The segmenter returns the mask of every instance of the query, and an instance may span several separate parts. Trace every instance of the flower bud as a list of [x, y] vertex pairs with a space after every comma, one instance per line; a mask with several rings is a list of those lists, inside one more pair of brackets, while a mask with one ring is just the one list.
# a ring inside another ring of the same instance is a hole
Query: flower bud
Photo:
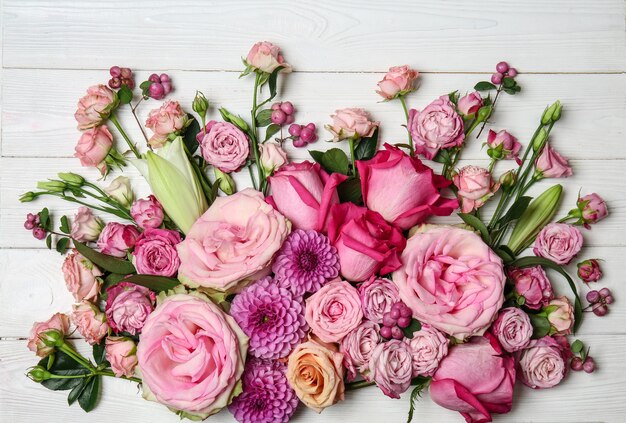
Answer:
[[229, 112], [224, 108], [220, 108], [219, 110], [223, 118], [228, 121], [235, 125], [245, 132], [246, 131], [248, 130], [248, 126], [246, 122], [240, 117], [233, 114]]
[[516, 254], [518, 254], [532, 243], [538, 233], [553, 217], [559, 205], [562, 193], [562, 186], [558, 184], [548, 189], [532, 201], [517, 222], [509, 240], [508, 247]]
[[548, 132], [545, 128], [541, 128], [537, 135], [533, 138], [532, 143], [534, 152], [535, 151], [540, 151], [543, 147], [548, 137]]
[[585, 283], [593, 282], [597, 282], [602, 276], [602, 272], [600, 268], [599, 263], [597, 259], [587, 259], [577, 264], [578, 271], [577, 272], [578, 277]]
[[228, 195], [232, 195], [235, 191], [235, 185], [234, 181], [231, 176], [227, 173], [223, 172], [216, 167], [214, 167], [214, 172], [216, 179], [219, 185], [219, 189], [223, 192]]
[[61, 181], [53, 180], [49, 180], [51, 181], [41, 181], [37, 182], [37, 188], [40, 189], [52, 192], [64, 192], [67, 188], [67, 184]]
[[192, 103], [192, 108], [201, 118], [205, 117], [209, 106], [209, 102], [201, 91], [197, 91]]
[[562, 110], [562, 106], [559, 100], [556, 103], [557, 105], [552, 115], [552, 122], [555, 122], [559, 120], [561, 116]]
[[60, 331], [56, 329], [52, 329], [39, 334], [39, 338], [46, 346], [51, 347], [58, 347], [64, 343], [64, 334]]
[[35, 367], [31, 368], [27, 374], [27, 378], [28, 377], [35, 382], [40, 383], [51, 378], [52, 374], [43, 367], [41, 366], [33, 366]]
[[123, 176], [119, 176], [114, 179], [108, 187], [103, 190], [114, 200], [120, 204], [125, 207], [130, 207], [134, 199], [134, 197], [130, 183], [130, 181], [127, 177]]
[[558, 107], [559, 111], [559, 118], [560, 116], [560, 102], [557, 100], [545, 110], [542, 116], [541, 121], [542, 125], [547, 125], [554, 121], [553, 119], [553, 115], [557, 109]]
[[66, 173], [62, 172], [58, 174], [59, 178], [64, 181], [71, 185], [79, 187], [83, 185], [85, 181], [83, 177], [77, 174], [73, 173]]
[[505, 192], [507, 192], [512, 188], [514, 187], [517, 180], [516, 173], [514, 170], [509, 170], [500, 176], [499, 181], [502, 188]]
[[33, 201], [36, 197], [36, 195], [31, 191], [30, 191], [21, 195], [19, 199], [20, 202], [29, 202]]
[[484, 106], [479, 109], [477, 113], [477, 121], [479, 122], [483, 122], [487, 120], [491, 114], [493, 109], [493, 105], [487, 105], [489, 106]]

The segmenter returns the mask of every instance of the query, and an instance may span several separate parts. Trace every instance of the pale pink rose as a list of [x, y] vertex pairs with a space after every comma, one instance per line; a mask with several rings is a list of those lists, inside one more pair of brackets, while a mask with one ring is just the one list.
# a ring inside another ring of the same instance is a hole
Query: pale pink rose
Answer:
[[103, 281], [99, 278], [104, 274], [92, 262], [80, 254], [74, 249], [71, 253], [67, 255], [62, 266], [62, 270], [67, 288], [72, 294], [77, 302], [84, 300], [95, 300], [99, 293], [100, 286]]
[[275, 142], [268, 142], [259, 144], [259, 151], [260, 155], [259, 160], [266, 175], [270, 175], [276, 170], [288, 162], [287, 154], [281, 146], [281, 145]]
[[363, 109], [357, 108], [347, 108], [336, 110], [334, 115], [329, 116], [333, 119], [333, 123], [324, 126], [333, 136], [333, 141], [337, 142], [346, 139], [354, 137], [371, 137], [380, 124], [378, 121], [372, 121], [368, 112]]
[[574, 323], [574, 309], [571, 303], [567, 297], [563, 296], [553, 299], [548, 305], [548, 307], [555, 307], [557, 308], [548, 314], [548, 319], [553, 329], [551, 333], [559, 335], [567, 335], [571, 334]]
[[391, 310], [392, 305], [400, 300], [398, 289], [394, 283], [388, 279], [372, 276], [369, 280], [359, 285], [358, 289], [362, 308], [365, 318], [376, 323], [382, 323], [383, 315]]
[[371, 321], [365, 321], [350, 332], [341, 340], [340, 347], [340, 351], [344, 357], [344, 365], [348, 372], [347, 379], [350, 381], [354, 380], [359, 373], [366, 378], [369, 373], [370, 360], [375, 347], [383, 341], [379, 333], [380, 327], [378, 324]]
[[536, 238], [533, 251], [535, 255], [549, 259], [560, 265], [569, 263], [581, 249], [583, 244], [583, 238], [579, 229], [571, 225], [564, 223], [550, 223], [543, 228], [539, 233]]
[[90, 345], [98, 344], [109, 332], [109, 326], [105, 314], [100, 311], [93, 303], [84, 300], [79, 303], [73, 305], [73, 311], [71, 315], [71, 321], [76, 326], [78, 331]]
[[450, 215], [458, 206], [458, 199], [449, 199], [442, 197], [440, 191], [451, 183], [440, 175], [435, 175], [432, 169], [426, 166], [418, 159], [409, 156], [401, 150], [385, 143], [385, 150], [378, 151], [372, 159], [367, 161], [357, 161], [356, 165], [360, 176], [363, 199], [366, 207], [381, 214], [386, 221], [393, 224], [401, 229], [407, 229], [426, 220], [430, 215], [445, 216]]
[[67, 315], [60, 313], [56, 313], [51, 318], [44, 322], [37, 322], [33, 324], [29, 337], [27, 347], [41, 357], [45, 357], [54, 351], [54, 347], [47, 346], [42, 338], [44, 338], [47, 331], [57, 331], [60, 338], [64, 338], [69, 333], [69, 319]]
[[492, 326], [491, 330], [502, 346], [507, 352], [514, 352], [526, 348], [530, 342], [533, 330], [529, 316], [525, 312], [518, 308], [514, 307], [509, 307], [501, 310], [496, 320]]
[[162, 223], [164, 219], [164, 212], [162, 206], [153, 194], [145, 198], [136, 200], [132, 205], [130, 212], [132, 217], [140, 228], [144, 229], [151, 228], [158, 228]]
[[249, 52], [246, 59], [246, 63], [254, 68], [267, 73], [271, 73], [280, 66], [282, 66], [281, 72], [291, 72], [291, 66], [285, 62], [279, 47], [267, 41], [255, 43]]
[[75, 148], [75, 152], [74, 157], [79, 158], [82, 166], [87, 167], [96, 167], [103, 175], [107, 173], [108, 167], [106, 159], [113, 145], [113, 139], [111, 134], [107, 127], [103, 125], [88, 130], [83, 132]]
[[267, 201], [292, 222], [294, 229], [308, 230], [312, 229], [321, 232], [326, 232], [327, 220], [331, 206], [340, 203], [336, 188], [339, 184], [348, 178], [344, 175], [334, 173], [329, 176], [318, 163], [311, 163], [306, 161], [301, 163], [291, 163], [283, 166], [267, 179], [271, 187], [272, 196], [267, 197]]
[[290, 223], [285, 217], [264, 201], [263, 196], [260, 192], [250, 189], [246, 189], [230, 196], [217, 198], [205, 213], [195, 222], [184, 241], [177, 246], [181, 264], [178, 277], [185, 285], [200, 286], [225, 291], [235, 288], [239, 282], [247, 279], [256, 280], [268, 273], [271, 261], [290, 232]]
[[287, 378], [290, 385], [294, 390], [299, 399], [308, 407], [318, 412], [344, 399], [345, 386], [344, 379], [343, 354], [339, 353], [335, 345], [322, 343], [315, 340], [310, 340], [297, 346], [288, 358]]
[[595, 223], [603, 219], [608, 216], [608, 209], [605, 201], [596, 193], [593, 193], [579, 198], [577, 203], [583, 222], [587, 225]]
[[413, 90], [413, 83], [420, 73], [412, 69], [407, 65], [402, 66], [396, 66], [390, 68], [381, 81], [377, 84], [379, 88], [376, 92], [387, 100], [392, 99], [399, 95], [407, 94]]
[[217, 412], [228, 404], [236, 391], [240, 377], [243, 373], [248, 341], [246, 337], [232, 317], [223, 312], [221, 308], [206, 298], [187, 294], [178, 294], [166, 298], [150, 315], [145, 323], [137, 350], [138, 365], [141, 372], [144, 397], [154, 400], [173, 409], [182, 411], [198, 419], [203, 419]]
[[441, 363], [431, 382], [429, 391], [432, 400], [440, 406], [461, 413], [468, 423], [482, 423], [492, 421], [492, 413], [506, 414], [511, 410], [516, 373], [514, 359], [504, 354], [497, 341], [490, 333], [486, 333], [484, 337], [474, 337], [467, 343], [457, 345], [451, 348], [449, 353]]
[[203, 158], [210, 164], [218, 168], [223, 172], [228, 173], [239, 170], [244, 164], [248, 158], [250, 151], [249, 140], [245, 133], [231, 123], [225, 122], [210, 121], [206, 125], [205, 129], [199, 132], [196, 138], [199, 142]]
[[399, 399], [401, 394], [409, 388], [412, 376], [412, 355], [410, 347], [405, 342], [395, 339], [379, 344], [373, 351], [369, 363], [370, 377], [382, 391], [385, 395], [391, 398]]
[[73, 219], [71, 227], [70, 236], [75, 240], [80, 242], [93, 241], [97, 240], [104, 226], [102, 220], [94, 215], [91, 209], [87, 207], [79, 207], [79, 208]]
[[536, 173], [543, 178], [555, 178], [568, 177], [573, 174], [572, 170], [567, 159], [561, 155], [549, 145], [546, 145], [535, 161]]
[[410, 237], [401, 258], [403, 267], [393, 273], [392, 279], [398, 287], [402, 301], [411, 308], [416, 319], [460, 340], [483, 334], [494, 320], [504, 301], [504, 292], [505, 279], [502, 261], [476, 233], [463, 229], [447, 226], [434, 226]]
[[363, 318], [358, 291], [347, 282], [339, 280], [335, 280], [328, 283], [306, 300], [306, 307], [305, 318], [313, 333], [325, 342], [339, 342], [346, 335], [360, 324]]
[[544, 270], [541, 266], [535, 266], [531, 267], [509, 269], [508, 274], [509, 278], [514, 282], [516, 293], [525, 298], [524, 306], [532, 309], [537, 310], [548, 304], [550, 300], [554, 297], [551, 284]]
[[107, 289], [107, 299], [105, 309], [106, 317], [109, 325], [114, 332], [127, 332], [134, 336], [141, 331], [147, 318], [153, 310], [156, 299], [155, 293], [146, 287], [123, 281], [112, 286]]
[[479, 92], [475, 91], [470, 93], [469, 93], [459, 99], [457, 103], [457, 108], [460, 113], [466, 116], [475, 115], [478, 111], [483, 105], [483, 100], [481, 97]]
[[78, 103], [77, 110], [74, 115], [75, 118], [78, 123], [78, 129], [83, 130], [95, 127], [100, 125], [106, 120], [113, 109], [117, 107], [118, 101], [116, 93], [106, 86], [101, 84], [89, 87], [85, 96], [80, 99]]
[[413, 339], [405, 338], [405, 341], [409, 346], [412, 356], [412, 376], [417, 377], [418, 375], [425, 376], [432, 376], [437, 369], [442, 359], [447, 355], [449, 340], [443, 333], [428, 325], [423, 325], [419, 331], [413, 333]]
[[188, 116], [177, 101], [173, 101], [167, 100], [159, 108], [151, 110], [144, 125], [154, 133], [147, 143], [153, 148], [161, 148], [168, 141], [170, 134], [179, 135], [184, 128], [188, 120]]
[[464, 140], [464, 130], [463, 121], [456, 111], [454, 105], [449, 99], [446, 94], [437, 99], [427, 106], [420, 112], [414, 109], [410, 110], [409, 114], [408, 129], [413, 139], [415, 147], [416, 154], [420, 154], [428, 159], [432, 159], [440, 150], [461, 145]]
[[175, 246], [183, 240], [178, 232], [173, 230], [149, 228], [140, 234], [136, 241], [133, 253], [133, 262], [139, 274], [157, 275], [169, 277], [175, 276], [180, 265], [180, 260]]
[[461, 204], [461, 212], [467, 213], [478, 209], [484, 205], [488, 199], [492, 197], [499, 188], [500, 185], [493, 180], [490, 172], [486, 169], [470, 165], [462, 168], [453, 178], [453, 182], [458, 189], [457, 195]]
[[332, 206], [328, 226], [328, 236], [332, 244], [337, 250], [340, 263], [340, 272], [342, 277], [352, 282], [360, 282], [368, 279], [377, 273], [386, 274], [398, 269], [401, 265], [399, 257], [406, 244], [406, 240], [399, 229], [388, 224], [380, 214], [363, 207], [359, 207], [352, 203], [345, 203]]
[[518, 377], [524, 384], [534, 389], [539, 389], [550, 388], [559, 384], [564, 377], [567, 371], [567, 353], [555, 338], [546, 336], [537, 340], [533, 340], [527, 348], [517, 353], [516, 358], [519, 368]]
[[116, 337], [110, 336], [105, 339], [105, 351], [106, 359], [110, 364], [112, 370], [116, 377], [132, 377], [138, 362], [136, 354], [136, 347], [135, 343], [131, 338], [125, 337]]
[[126, 256], [128, 251], [134, 247], [136, 240], [140, 233], [134, 225], [126, 225], [115, 222], [111, 222], [106, 224], [97, 242], [97, 246], [102, 253], [108, 255], [121, 258]]
[[489, 146], [489, 156], [497, 160], [502, 158], [506, 159], [517, 158], [521, 149], [521, 145], [515, 137], [505, 130], [502, 130], [496, 133], [495, 131], [489, 130], [487, 141], [487, 145]]

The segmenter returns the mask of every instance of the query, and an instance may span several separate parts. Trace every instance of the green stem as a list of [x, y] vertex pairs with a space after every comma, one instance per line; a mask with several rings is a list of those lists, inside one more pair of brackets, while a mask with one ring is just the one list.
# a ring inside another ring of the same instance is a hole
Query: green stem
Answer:
[[[494, 112], [497, 101], [502, 90], [502, 84], [500, 84], [497, 89], [496, 95], [492, 104], [492, 107], [490, 115]], [[479, 138], [487, 123], [489, 116], [484, 120], [484, 121], [482, 126], [477, 135], [476, 138]]]
[[[254, 86], [252, 106], [251, 113], [251, 127], [252, 125], [251, 134], [251, 138], [253, 150], [255, 161], [257, 168], [259, 184], [263, 177], [261, 167], [259, 161], [259, 152], [258, 147], [256, 113], [258, 108], [257, 101], [257, 96], [259, 89], [259, 84], [261, 76], [260, 73], [256, 73]], [[258, 186], [253, 174], [252, 163], [249, 168], [250, 176], [252, 180], [254, 188], [258, 190]]]
[[133, 220], [127, 214], [113, 208], [96, 206], [95, 205], [84, 202], [73, 197], [69, 197], [62, 193], [50, 192], [43, 192], [35, 194], [38, 196], [43, 195], [49, 195], [56, 196], [66, 201], [67, 201], [83, 205], [103, 212], [112, 214], [127, 220]]
[[118, 120], [114, 114], [111, 114], [109, 118], [110, 120], [115, 126], [127, 143], [130, 149], [134, 154], [137, 158], [141, 158], [141, 155], [126, 133], [121, 126]]
[[407, 124], [407, 131], [409, 144], [410, 148], [409, 147], [410, 155], [413, 156], [414, 154], [414, 146], [412, 137], [408, 127], [409, 121], [409, 115], [408, 108], [405, 101], [404, 96], [399, 96], [399, 99], [402, 105], [404, 111], [405, 117]]
[[492, 173], [493, 170], [497, 160], [492, 158], [492, 159], [489, 165], [488, 170], [489, 173]]
[[63, 352], [69, 356], [84, 367], [94, 372], [96, 368], [88, 360], [83, 357], [77, 352], [65, 341], [58, 349]]
[[138, 383], [142, 383], [142, 380], [138, 378], [134, 377], [127, 377], [125, 376], [117, 377], [112, 371], [108, 370], [100, 370], [95, 373], [99, 375], [117, 378], [119, 379], [123, 379]]
[[92, 373], [88, 373], [77, 375], [59, 375], [51, 373], [49, 379], [66, 379], [85, 378], [92, 377], [93, 375]]
[[349, 141], [350, 154], [353, 174], [354, 175], [356, 176], [355, 155], [355, 141], [354, 137], [350, 137], [348, 141]]
[[90, 196], [117, 209], [129, 220], [133, 220], [131, 215], [129, 209], [113, 199], [96, 185], [85, 181], [85, 185], [95, 190], [102, 195], [98, 196], [82, 188], [78, 188], [82, 193]]
[[563, 223], [569, 220], [572, 220], [576, 218], [569, 215], [558, 220], [557, 223]]
[[345, 385], [345, 389], [349, 391], [356, 390], [366, 387], [371, 386], [375, 384], [375, 382], [371, 381], [361, 380], [363, 381], [352, 382]]

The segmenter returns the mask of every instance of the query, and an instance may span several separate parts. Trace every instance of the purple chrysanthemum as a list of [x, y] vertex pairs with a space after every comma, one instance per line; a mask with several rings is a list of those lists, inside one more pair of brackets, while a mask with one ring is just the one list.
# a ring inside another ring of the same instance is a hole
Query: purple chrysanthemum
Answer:
[[285, 357], [297, 346], [304, 337], [308, 328], [304, 315], [305, 307], [302, 297], [297, 297], [290, 291], [280, 286], [269, 276], [258, 281], [246, 288], [233, 299], [230, 309], [230, 313], [244, 332], [249, 338], [249, 353], [257, 358], [273, 359]]
[[242, 393], [235, 397], [229, 406], [229, 410], [238, 422], [243, 423], [287, 423], [294, 413], [298, 404], [298, 399], [294, 391], [289, 385], [285, 374], [286, 370], [286, 365], [276, 361], [264, 360], [252, 358], [247, 362], [242, 380], [243, 388]]
[[303, 295], [307, 292], [316, 292], [328, 281], [338, 276], [340, 266], [336, 248], [331, 245], [327, 237], [313, 230], [295, 230], [287, 238], [277, 256], [272, 269], [275, 274], [276, 281], [282, 286], [289, 289], [297, 295]]

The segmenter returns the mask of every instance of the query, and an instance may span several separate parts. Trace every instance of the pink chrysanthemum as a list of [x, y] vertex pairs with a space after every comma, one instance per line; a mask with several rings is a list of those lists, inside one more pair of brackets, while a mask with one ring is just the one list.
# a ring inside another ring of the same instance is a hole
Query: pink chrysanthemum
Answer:
[[243, 423], [287, 423], [294, 413], [298, 404], [298, 399], [294, 391], [289, 385], [285, 374], [287, 366], [276, 361], [264, 360], [252, 358], [247, 362], [242, 380], [243, 388], [242, 393], [235, 397], [229, 406], [229, 410], [238, 422]]
[[316, 292], [328, 281], [338, 276], [340, 266], [336, 248], [331, 245], [327, 237], [313, 230], [295, 230], [285, 241], [277, 256], [272, 269], [278, 284], [290, 290], [296, 295], [303, 295], [307, 292]]
[[304, 315], [305, 307], [302, 297], [296, 296], [290, 291], [280, 286], [269, 277], [265, 277], [246, 288], [233, 299], [229, 312], [249, 338], [249, 353], [257, 358], [273, 359], [285, 357], [297, 346], [304, 337], [308, 328]]

